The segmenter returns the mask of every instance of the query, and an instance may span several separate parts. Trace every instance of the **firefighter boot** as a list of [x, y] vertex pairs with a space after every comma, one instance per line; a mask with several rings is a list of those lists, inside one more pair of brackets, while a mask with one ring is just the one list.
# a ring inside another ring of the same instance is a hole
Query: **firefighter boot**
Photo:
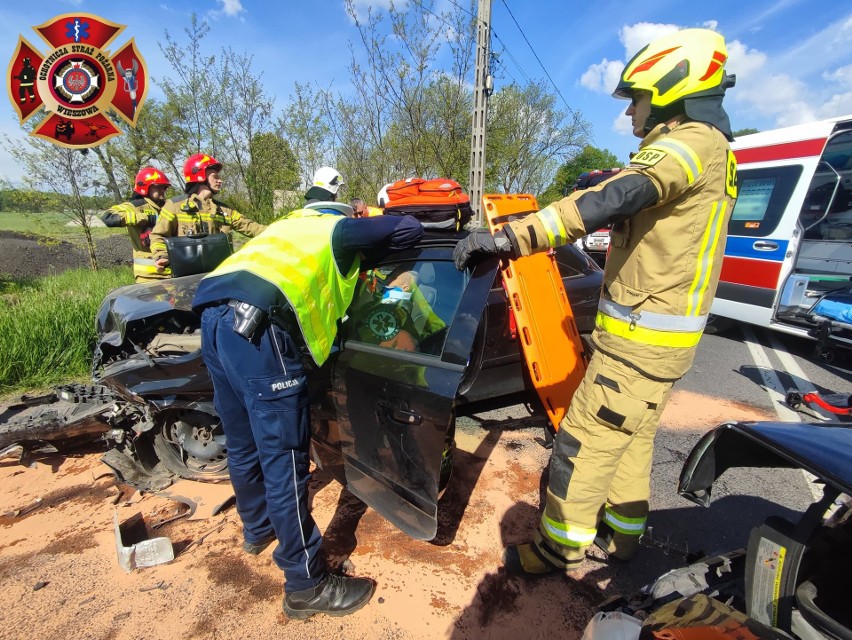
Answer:
[[503, 558], [503, 563], [509, 573], [528, 578], [534, 578], [543, 576], [561, 569], [552, 563], [544, 556], [535, 543], [530, 543], [508, 546], [504, 549]]
[[328, 574], [326, 578], [315, 587], [286, 594], [283, 603], [284, 612], [291, 619], [306, 619], [316, 614], [321, 613], [336, 617], [348, 615], [362, 608], [372, 597], [376, 585], [371, 579]]

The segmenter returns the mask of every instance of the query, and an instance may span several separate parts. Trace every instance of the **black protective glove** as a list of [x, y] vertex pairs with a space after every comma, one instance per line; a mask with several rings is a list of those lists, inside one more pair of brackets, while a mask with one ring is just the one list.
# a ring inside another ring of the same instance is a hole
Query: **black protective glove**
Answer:
[[500, 230], [492, 235], [488, 229], [478, 229], [473, 231], [463, 240], [458, 243], [454, 250], [453, 258], [457, 269], [463, 271], [469, 264], [478, 262], [492, 256], [496, 256], [502, 259], [507, 259], [515, 257], [515, 253], [512, 244], [504, 231]]

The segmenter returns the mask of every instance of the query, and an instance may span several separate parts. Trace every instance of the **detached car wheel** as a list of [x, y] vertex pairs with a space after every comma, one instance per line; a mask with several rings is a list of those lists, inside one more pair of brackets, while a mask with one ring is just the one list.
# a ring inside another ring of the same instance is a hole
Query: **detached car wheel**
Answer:
[[228, 478], [225, 438], [221, 423], [217, 417], [201, 412], [184, 412], [170, 415], [154, 436], [154, 450], [166, 468], [171, 472], [182, 478], [206, 481], [224, 480]]

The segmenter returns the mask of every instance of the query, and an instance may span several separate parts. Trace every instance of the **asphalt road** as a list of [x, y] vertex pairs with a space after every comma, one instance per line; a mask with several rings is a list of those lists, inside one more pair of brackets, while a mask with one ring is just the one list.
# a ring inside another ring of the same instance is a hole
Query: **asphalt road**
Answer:
[[[652, 511], [649, 518], [653, 539], [667, 549], [648, 547], [623, 569], [601, 566], [600, 577], [608, 582], [607, 593], [630, 593], [669, 570], [684, 565], [684, 555], [703, 552], [709, 555], [747, 546], [749, 532], [771, 515], [778, 515], [794, 522], [822, 491], [799, 470], [746, 468], [729, 470], [714, 483], [711, 505], [706, 508], [691, 503], [675, 493], [681, 468], [689, 452], [707, 427], [662, 429], [657, 434], [652, 481]], [[768, 412], [782, 422], [818, 422], [820, 418], [791, 411], [784, 403], [784, 394], [795, 387], [802, 393], [816, 390], [822, 393], [852, 393], [852, 354], [838, 354], [833, 364], [827, 364], [813, 357], [813, 342], [746, 325], [722, 334], [703, 337], [693, 368], [674, 388], [703, 394], [710, 403], [716, 398], [734, 401]], [[518, 407], [512, 412], [492, 412], [484, 416], [502, 427], [517, 422]], [[834, 417], [843, 422], [851, 419]]]
[[777, 396], [796, 388], [803, 393], [816, 390], [822, 393], [852, 393], [852, 351], [837, 351], [833, 362], [828, 364], [813, 355], [815, 342], [773, 331], [766, 331], [755, 326], [743, 324], [717, 336], [704, 335], [692, 369], [675, 387], [741, 402], [775, 412], [782, 421], [804, 418], [813, 422], [809, 417], [797, 414], [794, 419], [784, 408], [782, 399]]

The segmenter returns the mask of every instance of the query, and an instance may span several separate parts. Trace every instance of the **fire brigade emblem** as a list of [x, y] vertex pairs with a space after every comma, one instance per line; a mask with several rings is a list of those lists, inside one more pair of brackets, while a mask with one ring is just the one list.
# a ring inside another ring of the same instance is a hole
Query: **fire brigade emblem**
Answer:
[[44, 54], [21, 36], [7, 71], [7, 88], [9, 96], [22, 124], [35, 117], [38, 121], [29, 134], [67, 148], [84, 148], [96, 146], [122, 133], [116, 124], [120, 119], [134, 128], [148, 89], [147, 68], [132, 39], [112, 54], [106, 48], [125, 28], [93, 14], [61, 14], [34, 29], [50, 48]]

